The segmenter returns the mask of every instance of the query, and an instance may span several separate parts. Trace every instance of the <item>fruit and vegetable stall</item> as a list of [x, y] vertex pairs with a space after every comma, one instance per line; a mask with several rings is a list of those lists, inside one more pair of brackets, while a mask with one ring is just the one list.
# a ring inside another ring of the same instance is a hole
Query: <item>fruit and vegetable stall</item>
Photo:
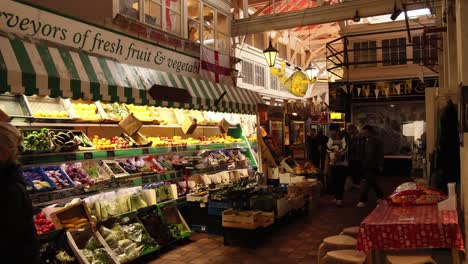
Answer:
[[127, 263], [136, 259], [151, 258], [154, 254], [190, 236], [193, 231], [215, 234], [231, 234], [224, 242], [229, 243], [232, 230], [250, 230], [254, 232], [268, 228], [278, 219], [317, 203], [317, 183], [312, 181], [301, 183], [288, 191], [285, 187], [271, 188], [261, 188], [257, 186], [256, 169], [258, 165], [255, 115], [221, 113], [209, 111], [189, 110], [129, 104], [94, 102], [90, 101], [19, 95], [3, 95], [16, 100], [20, 115], [10, 115], [12, 124], [18, 127], [23, 137], [24, 152], [19, 157], [22, 167], [22, 174], [26, 181], [35, 210], [34, 223], [42, 244], [41, 255], [46, 263]]

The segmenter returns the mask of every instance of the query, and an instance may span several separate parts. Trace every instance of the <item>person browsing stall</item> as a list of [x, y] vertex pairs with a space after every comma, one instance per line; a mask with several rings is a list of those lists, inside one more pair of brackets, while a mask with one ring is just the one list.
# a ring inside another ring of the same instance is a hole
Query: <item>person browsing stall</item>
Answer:
[[331, 124], [329, 128], [330, 132], [330, 137], [327, 144], [327, 153], [328, 151], [327, 159], [329, 168], [328, 173], [330, 176], [330, 181], [335, 197], [335, 201], [337, 206], [341, 206], [343, 203], [343, 197], [345, 181], [347, 174], [347, 168], [348, 164], [347, 155], [347, 146], [346, 137], [341, 133], [340, 128], [338, 124]]

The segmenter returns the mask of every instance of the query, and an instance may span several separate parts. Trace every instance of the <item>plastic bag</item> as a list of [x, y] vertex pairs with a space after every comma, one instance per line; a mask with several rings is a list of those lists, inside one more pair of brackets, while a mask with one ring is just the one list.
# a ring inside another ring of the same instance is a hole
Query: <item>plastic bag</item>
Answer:
[[436, 204], [441, 201], [447, 199], [447, 195], [436, 189], [423, 185], [412, 183], [404, 183], [396, 188], [395, 192], [390, 195], [387, 199], [390, 204], [395, 205], [411, 206], [412, 205], [425, 205]]

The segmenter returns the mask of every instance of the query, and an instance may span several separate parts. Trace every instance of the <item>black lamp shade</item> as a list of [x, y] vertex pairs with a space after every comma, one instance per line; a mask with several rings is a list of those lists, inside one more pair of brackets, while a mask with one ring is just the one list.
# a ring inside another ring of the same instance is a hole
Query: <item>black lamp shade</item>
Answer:
[[273, 47], [271, 40], [270, 40], [268, 48], [263, 51], [266, 61], [269, 67], [274, 67], [275, 65], [276, 59], [278, 55], [278, 50]]

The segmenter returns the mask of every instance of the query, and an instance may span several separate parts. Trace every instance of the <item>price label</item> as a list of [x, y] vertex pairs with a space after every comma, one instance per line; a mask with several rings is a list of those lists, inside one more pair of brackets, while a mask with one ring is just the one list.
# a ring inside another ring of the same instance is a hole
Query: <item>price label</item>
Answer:
[[182, 147], [182, 151], [187, 151], [187, 145], [183, 145]]
[[200, 145], [196, 145], [195, 149], [198, 150], [202, 149], [201, 148], [201, 146]]
[[151, 183], [151, 178], [149, 177], [143, 177], [142, 179], [142, 183], [145, 184]]
[[143, 148], [142, 151], [143, 154], [149, 154], [149, 148]]
[[85, 152], [84, 154], [84, 158], [87, 159], [93, 159], [93, 153], [91, 152]]
[[111, 150], [107, 151], [107, 157], [115, 157], [115, 153], [114, 150]]
[[175, 152], [177, 152], [177, 147], [175, 146], [171, 146], [170, 149], [170, 151]]
[[34, 158], [31, 156], [23, 156], [21, 159], [22, 163], [25, 164], [33, 164], [34, 162]]
[[71, 161], [76, 160], [76, 154], [74, 153], [68, 153], [67, 155], [66, 153], [64, 157], [66, 161]]

